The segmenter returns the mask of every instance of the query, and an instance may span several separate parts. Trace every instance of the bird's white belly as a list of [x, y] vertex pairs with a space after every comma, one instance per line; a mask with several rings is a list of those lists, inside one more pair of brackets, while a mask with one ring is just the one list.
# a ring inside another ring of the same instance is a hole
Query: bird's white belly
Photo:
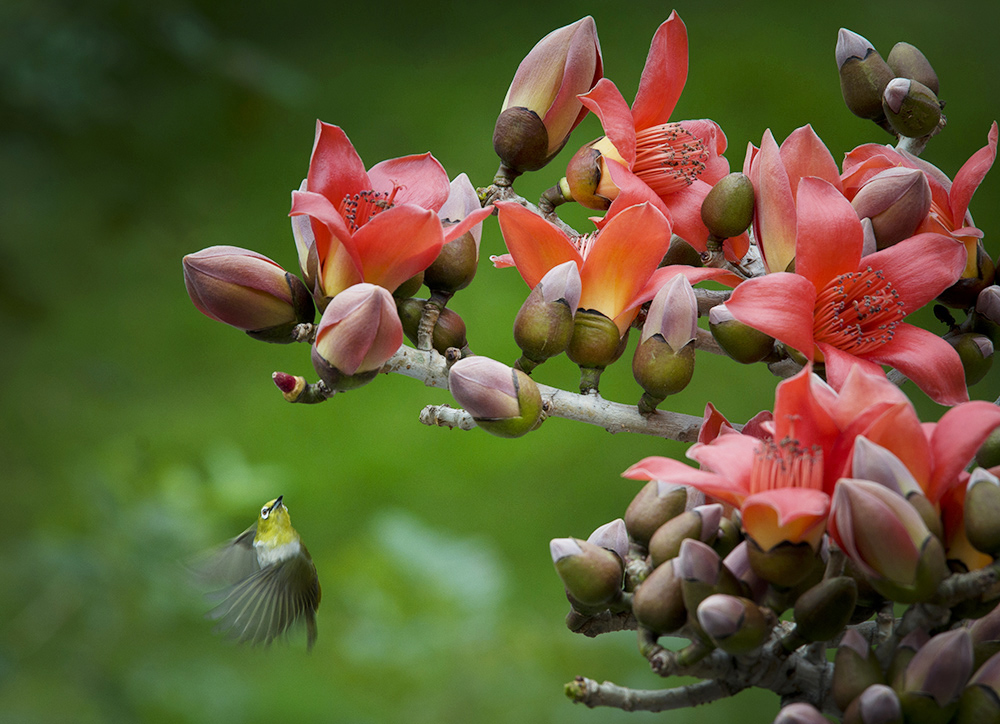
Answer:
[[257, 557], [258, 563], [262, 568], [279, 563], [300, 554], [301, 550], [301, 546], [298, 540], [293, 541], [275, 546], [270, 546], [255, 542], [254, 546]]

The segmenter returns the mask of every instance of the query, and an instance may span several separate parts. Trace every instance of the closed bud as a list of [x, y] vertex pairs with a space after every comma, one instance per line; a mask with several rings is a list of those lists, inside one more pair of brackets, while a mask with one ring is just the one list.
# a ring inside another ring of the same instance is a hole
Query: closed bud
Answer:
[[299, 278], [287, 272], [270, 259], [253, 251], [231, 246], [213, 246], [185, 256], [183, 260], [184, 281], [189, 295], [196, 308], [208, 317], [245, 331], [254, 338], [269, 342], [288, 343], [295, 341], [291, 331], [297, 324], [314, 321], [315, 309], [311, 295]]
[[834, 659], [834, 669], [831, 690], [834, 701], [842, 711], [847, 709], [849, 704], [870, 686], [884, 684], [885, 680], [881, 670], [868, 642], [854, 629], [847, 629], [839, 644]]
[[764, 550], [748, 532], [747, 538], [749, 561], [756, 575], [772, 584], [784, 588], [795, 586], [812, 574], [821, 564], [817, 551], [806, 541], [795, 543], [783, 542]]
[[600, 373], [606, 367], [618, 359], [626, 347], [628, 335], [621, 335], [616, 324], [605, 315], [594, 310], [581, 310], [576, 311], [574, 319], [574, 331], [566, 351], [568, 358], [580, 367], [582, 375], [581, 392], [586, 394], [595, 391], [597, 386], [592, 373]]
[[621, 559], [611, 551], [583, 540], [572, 538], [553, 539], [550, 544], [550, 551], [554, 565], [572, 601], [580, 603], [587, 607], [599, 607], [609, 603], [621, 595], [624, 570]]
[[1000, 324], [1000, 287], [994, 284], [986, 287], [977, 295], [975, 309], [977, 313], [995, 324]]
[[795, 702], [782, 707], [772, 724], [829, 724], [829, 720], [818, 710], [811, 704], [804, 702]]
[[989, 659], [1000, 652], [1000, 605], [995, 605], [993, 609], [980, 618], [967, 624], [973, 641], [974, 659], [974, 668], [979, 668]]
[[764, 360], [774, 349], [774, 338], [735, 319], [723, 303], [710, 308], [709, 317], [709, 325], [713, 336], [729, 357], [743, 364], [749, 364]]
[[975, 458], [976, 462], [980, 467], [987, 468], [991, 468], [1000, 465], [1000, 428], [997, 428], [988, 436], [977, 451]]
[[[468, 231], [443, 245], [436, 260], [424, 271], [423, 283], [432, 291], [449, 295], [468, 286], [476, 274], [478, 262], [482, 227], [481, 222]], [[479, 197], [466, 174], [461, 173], [451, 182], [449, 196], [438, 213], [447, 235], [447, 230], [481, 208]]]
[[961, 628], [935, 635], [917, 652], [904, 672], [900, 699], [907, 724], [946, 724], [957, 711], [959, 700], [972, 672], [973, 656], [972, 640], [967, 629]]
[[877, 248], [884, 249], [912, 236], [929, 211], [931, 203], [931, 190], [925, 174], [920, 170], [901, 167], [895, 167], [880, 172], [867, 181], [859, 190], [851, 202], [860, 219], [870, 218]]
[[341, 391], [357, 388], [371, 381], [402, 344], [403, 332], [392, 296], [384, 287], [361, 282], [346, 289], [335, 296], [322, 315], [312, 350], [312, 361], [317, 372], [331, 390]]
[[724, 239], [740, 235], [748, 228], [753, 218], [754, 202], [754, 190], [750, 179], [742, 172], [734, 172], [720, 179], [712, 188], [703, 200], [701, 208], [701, 217], [703, 222], [713, 236], [719, 239]]
[[520, 370], [515, 370], [489, 358], [474, 356], [457, 361], [451, 368], [449, 374], [449, 386], [453, 396], [472, 416], [478, 426], [490, 433], [502, 437], [519, 437], [536, 428], [542, 422], [542, 405], [540, 392], [534, 381]]
[[692, 378], [694, 366], [694, 349], [693, 342], [697, 334], [697, 300], [690, 284], [684, 275], [677, 275], [664, 285], [653, 298], [643, 328], [640, 341], [633, 358], [633, 375], [645, 392], [639, 406], [640, 412], [649, 413], [668, 396], [685, 388]]
[[687, 619], [687, 612], [683, 600], [680, 580], [676, 574], [673, 561], [668, 561], [653, 570], [649, 575], [635, 590], [632, 601], [632, 610], [639, 624], [657, 634], [666, 634], [675, 631], [683, 626]]
[[843, 720], [844, 724], [903, 724], [904, 720], [900, 701], [895, 691], [887, 685], [881, 684], [876, 684], [864, 690], [846, 709]]
[[1000, 721], [1000, 653], [991, 657], [980, 666], [969, 681], [961, 697], [957, 716], [955, 720], [956, 724], [977, 724], [994, 723]]
[[655, 480], [651, 480], [640, 490], [627, 507], [624, 518], [626, 528], [631, 539], [639, 545], [648, 547], [651, 537], [663, 524], [684, 512], [687, 504], [688, 490], [684, 485], [672, 485]]
[[587, 113], [577, 95], [587, 93], [604, 74], [596, 26], [592, 18], [588, 17], [551, 32], [534, 47], [519, 65], [505, 99], [493, 135], [494, 148], [504, 165], [515, 174], [541, 169], [564, 146], [572, 130]]
[[904, 678], [907, 667], [920, 649], [929, 641], [930, 637], [928, 633], [922, 629], [915, 629], [903, 637], [895, 649], [886, 673], [886, 681], [898, 692], [903, 691]]
[[749, 545], [745, 539], [737, 544], [735, 548], [724, 557], [724, 564], [737, 578], [741, 583], [746, 595], [756, 601], [761, 601], [766, 594], [769, 584], [758, 576], [750, 564], [748, 549]]
[[729, 518], [723, 517], [719, 520], [718, 532], [714, 540], [711, 544], [713, 548], [721, 557], [725, 558], [733, 552], [743, 539], [739, 525]]
[[715, 541], [722, 514], [722, 507], [719, 503], [695, 507], [691, 511], [686, 511], [666, 522], [658, 528], [649, 541], [649, 553], [653, 566], [659, 566], [664, 562], [677, 556], [683, 541], [690, 538], [699, 540], [710, 545]]
[[964, 509], [964, 523], [966, 535], [969, 541], [977, 550], [994, 556], [1000, 553], [1000, 479], [983, 468], [976, 468], [970, 477], [967, 488]]
[[885, 87], [894, 76], [893, 71], [866, 38], [841, 27], [838, 36], [836, 51], [836, 58], [844, 101], [850, 111], [859, 117], [877, 121], [883, 117], [882, 96]]
[[976, 306], [980, 293], [994, 285], [996, 268], [993, 260], [985, 250], [981, 238], [976, 245], [976, 258], [975, 273], [969, 272], [964, 272], [962, 277], [954, 284], [942, 292], [937, 299], [951, 308], [966, 309]]
[[675, 265], [681, 265], [695, 267], [702, 267], [703, 264], [700, 253], [686, 241], [678, 236], [673, 236], [669, 248], [660, 263], [660, 267]]
[[897, 77], [913, 79], [927, 86], [937, 95], [940, 91], [938, 78], [931, 64], [920, 50], [911, 44], [904, 42], [898, 42], [893, 47], [886, 60], [891, 69]]
[[718, 647], [730, 654], [739, 655], [755, 650], [764, 644], [770, 635], [774, 622], [773, 616], [767, 616], [757, 604], [745, 597], [723, 594], [714, 594], [704, 599], [698, 607], [696, 612], [697, 620], [702, 629]]
[[586, 540], [591, 543], [612, 551], [624, 561], [627, 556], [629, 548], [628, 536], [623, 519], [619, 518], [596, 529]]
[[[449, 347], [461, 350], [467, 348], [466, 326], [461, 316], [445, 306], [441, 311], [432, 334], [432, 348], [443, 355]], [[412, 297], [407, 299], [397, 301], [397, 309], [405, 336], [412, 344], [417, 344], [419, 326], [426, 300]]]
[[620, 191], [610, 178], [605, 159], [609, 158], [627, 165], [623, 158], [608, 138], [604, 136], [580, 148], [571, 159], [567, 166], [566, 175], [566, 186], [572, 199], [586, 208], [597, 210], [607, 210]]
[[567, 261], [549, 270], [531, 292], [516, 316], [513, 329], [515, 341], [522, 352], [522, 358], [516, 366], [528, 373], [538, 364], [564, 351], [570, 342], [574, 332], [574, 319], [582, 289], [578, 265], [573, 261]]
[[702, 601], [712, 594], [721, 593], [738, 596], [742, 594], [742, 587], [738, 579], [726, 568], [721, 559], [709, 545], [691, 538], [683, 540], [678, 557], [672, 559], [676, 575], [681, 579], [682, 595], [686, 609], [690, 612], [695, 612]]
[[852, 578], [845, 576], [826, 578], [799, 596], [795, 603], [794, 610], [797, 635], [809, 642], [830, 640], [841, 633], [851, 618], [857, 601], [857, 585]]
[[984, 378], [992, 366], [994, 353], [994, 346], [990, 338], [984, 335], [971, 332], [952, 335], [947, 335], [943, 338], [950, 343], [958, 353], [965, 371], [966, 385], [970, 386], [976, 384]]
[[941, 105], [935, 93], [925, 85], [917, 81], [904, 78], [895, 78], [886, 85], [883, 95], [883, 112], [894, 129], [903, 136], [915, 138], [927, 135], [937, 127], [941, 119]]

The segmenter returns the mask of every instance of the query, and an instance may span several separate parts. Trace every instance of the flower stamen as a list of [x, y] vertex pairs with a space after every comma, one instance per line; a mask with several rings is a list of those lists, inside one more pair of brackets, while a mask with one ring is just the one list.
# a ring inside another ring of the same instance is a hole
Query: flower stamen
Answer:
[[897, 326], [901, 323], [905, 315], [904, 304], [898, 292], [884, 276], [883, 272], [868, 267], [864, 270], [843, 274], [830, 281], [817, 295], [814, 322], [814, 340], [828, 344], [850, 354], [863, 355], [892, 340]]
[[788, 488], [806, 488], [823, 490], [823, 452], [821, 446], [813, 446], [808, 449], [802, 448], [797, 440], [787, 438], [778, 443], [772, 440], [765, 440], [755, 453], [751, 471], [750, 493], [753, 494], [764, 491]]
[[644, 129], [636, 133], [636, 157], [632, 169], [633, 173], [644, 181], [657, 195], [662, 196], [681, 190], [688, 186], [704, 172], [710, 155], [703, 141], [685, 128], [681, 123], [673, 122]]
[[345, 196], [340, 205], [339, 210], [347, 223], [352, 233], [357, 231], [360, 227], [382, 212], [394, 206], [394, 198], [401, 187], [394, 185], [390, 192], [376, 192], [372, 189]]

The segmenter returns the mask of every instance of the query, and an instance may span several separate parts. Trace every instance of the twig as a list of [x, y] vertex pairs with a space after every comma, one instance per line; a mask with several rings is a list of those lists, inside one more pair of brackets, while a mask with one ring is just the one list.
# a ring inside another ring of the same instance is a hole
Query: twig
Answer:
[[601, 683], [582, 677], [578, 677], [565, 687], [566, 695], [575, 702], [584, 704], [589, 707], [611, 707], [629, 711], [640, 711], [657, 712], [697, 706], [732, 696], [741, 691], [742, 687], [735, 687], [724, 681], [713, 680], [703, 681], [686, 686], [662, 690], [642, 690], [623, 687], [607, 681]]

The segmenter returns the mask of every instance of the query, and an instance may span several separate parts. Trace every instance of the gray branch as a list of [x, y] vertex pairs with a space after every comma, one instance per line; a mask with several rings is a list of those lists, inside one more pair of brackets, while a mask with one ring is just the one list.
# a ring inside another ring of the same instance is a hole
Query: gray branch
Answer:
[[584, 704], [589, 707], [611, 707], [629, 711], [639, 711], [658, 712], [697, 706], [732, 696], [742, 690], [723, 681], [711, 680], [680, 687], [662, 690], [640, 690], [623, 687], [607, 681], [601, 683], [582, 677], [578, 677], [575, 681], [566, 685], [566, 695], [575, 702]]

